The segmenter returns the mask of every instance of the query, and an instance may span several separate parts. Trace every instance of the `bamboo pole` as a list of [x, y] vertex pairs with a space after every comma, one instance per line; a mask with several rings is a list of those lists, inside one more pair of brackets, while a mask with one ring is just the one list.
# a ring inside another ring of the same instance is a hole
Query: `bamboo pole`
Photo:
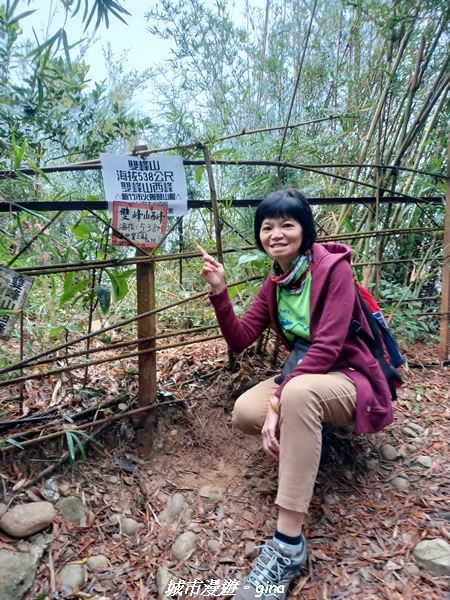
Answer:
[[[157, 396], [157, 363], [155, 333], [156, 335], [156, 314], [155, 265], [154, 261], [139, 263], [137, 267], [137, 315], [148, 313], [147, 316], [137, 321], [138, 337], [147, 340], [138, 342], [138, 381], [139, 385], [138, 404], [141, 409], [155, 403]], [[156, 412], [147, 413], [140, 416], [140, 432], [138, 448], [140, 453], [148, 457], [151, 453], [156, 425]], [[145, 430], [145, 436], [142, 431]], [[141, 253], [140, 249], [137, 254]]]
[[[140, 351], [155, 349], [156, 317], [154, 311], [156, 307], [155, 280], [155, 266], [153, 261], [146, 263], [137, 264], [137, 311], [138, 315], [150, 312], [148, 316], [138, 320], [138, 339], [143, 337], [146, 341], [139, 341], [138, 347]], [[138, 362], [139, 366], [139, 406], [142, 407], [152, 403], [156, 400], [156, 352], [152, 351], [150, 357], [140, 354]]]
[[[399, 170], [412, 171], [411, 167], [405, 167], [393, 164], [379, 165], [372, 163], [359, 162], [349, 163], [323, 163], [311, 164], [307, 163], [297, 164], [286, 163], [282, 161], [266, 160], [227, 160], [221, 159], [213, 161], [218, 165], [239, 166], [269, 166], [280, 167], [301, 168], [305, 170], [319, 168], [357, 168], [359, 171], [363, 169], [372, 169], [380, 167], [390, 170]], [[91, 170], [100, 169], [101, 165], [97, 167], [84, 167], [76, 168], [76, 166], [64, 168], [65, 167], [54, 167], [48, 168], [49, 172], [64, 172], [82, 170]], [[35, 174], [32, 169], [22, 169], [13, 172], [9, 171], [0, 171], [0, 179], [14, 178], [16, 173], [31, 175]], [[200, 166], [205, 165], [205, 160], [183, 160], [184, 166]], [[417, 169], [416, 173], [438, 178], [445, 179], [445, 175]], [[12, 207], [20, 203], [8, 201], [4, 202]], [[355, 180], [358, 185], [364, 185], [363, 181]], [[332, 177], [334, 174], [327, 173], [323, 173]]]
[[27, 242], [15, 256], [11, 259], [7, 265], [8, 268], [11, 268], [15, 261], [25, 252], [26, 252], [37, 239], [44, 234], [47, 229], [55, 222], [62, 213], [62, 211], [58, 211], [42, 228], [31, 240]]
[[[380, 242], [380, 237], [376, 233], [375, 240], [375, 263], [376, 261], [375, 270], [375, 296], [379, 298], [381, 273], [379, 264], [381, 259]], [[376, 171], [376, 187], [377, 185], [376, 196], [375, 212], [374, 219], [376, 232], [379, 228], [380, 212], [380, 190], [381, 174], [378, 168]], [[381, 120], [379, 124], [378, 136], [376, 154], [377, 152], [377, 162], [381, 162]]]
[[[401, 41], [391, 69], [389, 75], [388, 80], [382, 91], [368, 130], [364, 137], [362, 147], [357, 162], [360, 164], [365, 161], [372, 138], [379, 121], [387, 96], [392, 84], [393, 79], [398, 69], [414, 26], [415, 18], [413, 18], [409, 21], [409, 25]], [[361, 183], [357, 180], [361, 172], [361, 167], [357, 166], [349, 188], [349, 196], [353, 195], [356, 185]], [[339, 232], [348, 212], [343, 210], [335, 230]], [[416, 4], [414, 17], [417, 16], [422, 0], [418, 0]]]
[[[193, 300], [207, 296], [208, 292], [204, 291], [169, 304], [138, 315], [103, 328], [89, 334], [86, 334], [68, 342], [59, 345], [51, 349], [47, 350], [15, 364], [13, 369], [11, 366], [0, 369], [0, 375], [20, 368], [27, 365], [32, 362], [43, 357], [71, 346], [82, 342], [91, 337], [95, 337], [112, 330], [129, 324], [148, 316], [183, 304]], [[231, 287], [245, 283], [261, 279], [263, 276], [253, 276], [245, 279], [230, 283], [227, 287]]]
[[221, 240], [222, 225], [219, 212], [216, 189], [215, 184], [211, 161], [211, 158], [208, 146], [204, 145], [203, 150], [207, 174], [210, 192], [210, 196], [214, 223], [217, 253], [219, 262], [223, 264], [224, 262], [223, 258], [222, 239]]
[[[155, 340], [159, 340], [174, 337], [188, 335], [192, 335], [212, 329], [216, 329], [220, 326], [217, 324], [215, 325], [178, 330], [174, 330], [167, 333], [151, 336], [147, 338], [131, 339], [121, 342], [109, 344], [105, 344], [100, 347], [90, 349], [90, 354], [100, 353], [98, 352], [116, 351], [117, 349], [138, 344], [144, 342]], [[27, 368], [33, 368], [40, 365], [47, 365], [61, 360], [62, 356], [57, 356], [49, 359], [28, 363]], [[85, 355], [85, 350], [81, 350], [64, 355], [64, 360], [72, 359], [81, 356]]]
[[220, 334], [192, 340], [185, 340], [175, 343], [142, 350], [114, 356], [105, 357], [101, 359], [75, 364], [45, 372], [31, 374], [6, 381], [0, 382], [0, 388], [32, 379], [40, 379], [45, 377], [73, 371], [73, 370], [82, 369], [86, 366], [92, 366], [135, 357], [135, 356], [146, 355], [154, 352], [172, 348], [186, 346], [207, 341], [221, 338], [223, 336]]
[[446, 202], [444, 231], [443, 254], [442, 287], [441, 313], [440, 330], [440, 336], [439, 355], [440, 361], [446, 361], [449, 357], [449, 336], [450, 320], [449, 316], [450, 302], [450, 143], [449, 141], [447, 152], [447, 173], [446, 196]]
[[309, 42], [312, 26], [316, 10], [317, 0], [314, 1], [311, 11], [308, 29], [306, 33], [305, 39], [299, 66], [297, 76], [292, 95], [291, 100], [288, 111], [285, 127], [283, 131], [282, 138], [280, 144], [279, 156], [279, 160], [281, 160], [289, 123], [291, 117], [292, 111], [297, 93], [303, 68], [304, 61]]
[[[24, 484], [18, 489], [22, 490], [30, 487], [45, 477], [52, 473], [69, 459], [70, 455], [69, 451], [67, 451], [55, 462], [54, 462], [30, 480], [24, 482]], [[79, 440], [84, 450], [95, 438], [100, 436], [110, 425], [110, 423], [105, 423], [94, 432], [87, 438]], [[77, 443], [74, 448], [74, 453], [76, 457], [81, 450]]]

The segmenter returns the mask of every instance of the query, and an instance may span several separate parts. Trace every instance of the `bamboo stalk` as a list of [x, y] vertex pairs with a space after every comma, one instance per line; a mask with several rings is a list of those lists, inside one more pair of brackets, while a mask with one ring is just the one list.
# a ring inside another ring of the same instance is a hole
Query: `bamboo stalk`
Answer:
[[[450, 83], [450, 75], [449, 73], [443, 81], [441, 81], [438, 75], [428, 95], [425, 99], [421, 107], [416, 113], [416, 117], [397, 152], [395, 161], [400, 162], [407, 149], [411, 144], [413, 139], [418, 135], [419, 131], [423, 128], [427, 118], [441, 95], [448, 92], [448, 87]], [[450, 53], [441, 70], [442, 75], [444, 73], [450, 63]]]
[[[90, 160], [50, 167], [41, 166], [40, 170], [45, 173], [62, 172], [81, 170], [85, 170], [102, 169], [101, 159]], [[165, 153], [165, 152], [196, 149], [207, 141], [205, 140], [199, 142], [197, 141], [192, 143], [166, 147], [141, 150], [129, 155], [132, 156], [139, 156], [146, 157], [152, 154]], [[268, 132], [283, 130], [286, 125], [282, 125], [253, 129], [242, 129], [236, 132], [216, 139], [217, 142], [225, 141], [231, 139]], [[289, 129], [293, 129], [308, 125], [321, 123], [342, 118], [358, 117], [358, 114], [333, 114], [328, 116], [296, 123], [288, 126]], [[36, 170], [31, 169], [4, 170], [0, 170], [0, 179], [4, 178], [15, 177], [18, 172], [28, 175], [36, 175]]]
[[215, 339], [219, 339], [223, 336], [221, 334], [192, 340], [185, 340], [180, 342], [133, 352], [123, 354], [110, 357], [105, 357], [101, 359], [89, 361], [40, 373], [29, 374], [25, 376], [12, 379], [6, 381], [0, 382], [0, 388], [32, 379], [38, 379], [67, 372], [85, 368], [87, 366], [92, 366], [126, 359], [163, 350], [199, 343]]
[[263, 34], [262, 46], [260, 66], [259, 82], [258, 87], [257, 101], [256, 103], [259, 110], [261, 101], [263, 85], [264, 72], [266, 56], [266, 52], [268, 32], [268, 28], [270, 5], [270, 0], [266, 0], [265, 15]]
[[[445, 95], [442, 95], [441, 99], [436, 109], [432, 118], [429, 122], [427, 128], [424, 133], [420, 146], [415, 153], [415, 160], [414, 165], [418, 165], [421, 161], [426, 144], [429, 138], [439, 116], [440, 112], [443, 108], [446, 99]], [[401, 219], [405, 211], [403, 206], [398, 205], [394, 209], [389, 225], [390, 227], [394, 227], [397, 222]], [[410, 176], [403, 187], [403, 192], [408, 193], [414, 178], [412, 171]], [[382, 240], [382, 246], [384, 250], [386, 240]]]
[[62, 211], [58, 211], [42, 228], [31, 240], [27, 242], [15, 256], [11, 259], [7, 265], [8, 268], [11, 268], [18, 258], [29, 248], [30, 248], [33, 243], [53, 224], [62, 213]]
[[[112, 325], [103, 328], [89, 334], [86, 334], [64, 344], [61, 344], [49, 350], [40, 353], [15, 364], [14, 369], [7, 367], [0, 370], [0, 375], [20, 368], [33, 361], [81, 342], [91, 337], [95, 337], [112, 330], [129, 324], [152, 314], [156, 314], [174, 307], [206, 296], [208, 292], [204, 291], [161, 307], [156, 308], [152, 310], [130, 318]], [[263, 276], [254, 276], [239, 281], [226, 284], [228, 288], [252, 281], [261, 279]]]
[[[59, 419], [55, 419], [50, 422], [45, 421], [45, 418], [51, 416], [44, 413], [41, 417], [44, 421], [41, 425], [25, 431], [19, 431], [7, 437], [10, 438], [21, 438], [38, 433], [47, 428], [50, 429], [58, 425], [67, 425], [68, 421], [63, 418]], [[73, 421], [77, 421], [95, 413], [97, 414], [111, 406], [120, 402], [121, 398], [120, 395], [118, 398], [102, 403], [100, 403], [94, 406], [79, 412], [68, 415]], [[13, 427], [18, 426], [26, 423], [28, 419], [18, 419], [10, 426]], [[61, 410], [61, 407], [56, 407], [55, 405], [54, 410]], [[39, 415], [31, 418], [39, 418]], [[5, 424], [4, 420], [1, 425]], [[7, 439], [5, 437], [3, 441]]]
[[[408, 41], [414, 26], [415, 18], [422, 3], [422, 0], [418, 0], [415, 7], [415, 14], [409, 23], [409, 25], [401, 41], [391, 70], [387, 81], [381, 94], [370, 125], [367, 133], [364, 138], [362, 147], [357, 162], [360, 164], [365, 161], [370, 144], [384, 106], [386, 101], [387, 95], [390, 89], [394, 75], [399, 67], [402, 58]], [[349, 187], [348, 195], [352, 196], [357, 183], [360, 184], [357, 180], [361, 171], [361, 167], [357, 167], [354, 174], [353, 179]], [[339, 231], [342, 225], [348, 211], [343, 211], [336, 227], [335, 231]]]
[[222, 240], [221, 235], [222, 229], [222, 225], [218, 207], [217, 196], [215, 185], [210, 153], [206, 144], [203, 148], [205, 163], [207, 173], [210, 192], [210, 197], [214, 222], [215, 236], [217, 254], [219, 263], [224, 263], [223, 257]]
[[446, 190], [446, 204], [443, 251], [444, 257], [442, 275], [442, 289], [441, 312], [442, 318], [440, 324], [440, 334], [439, 357], [441, 361], [449, 359], [450, 323], [450, 317], [449, 313], [450, 307], [450, 141], [447, 150], [447, 177], [448, 175]]
[[314, 3], [312, 7], [311, 12], [308, 28], [306, 34], [296, 80], [291, 98], [291, 99], [286, 120], [285, 128], [284, 128], [280, 145], [279, 160], [281, 160], [288, 127], [291, 116], [294, 103], [300, 81], [301, 76], [303, 69], [303, 65], [310, 37], [313, 22], [317, 5], [317, 0], [314, 0]]
[[[32, 276], [43, 274], [63, 273], [80, 270], [86, 270], [94, 268], [101, 268], [116, 267], [143, 263], [148, 262], [153, 259], [156, 262], [165, 262], [186, 259], [197, 258], [200, 256], [197, 250], [194, 252], [186, 252], [178, 254], [168, 254], [151, 256], [147, 255], [143, 257], [131, 257], [123, 260], [119, 259], [102, 260], [82, 261], [75, 263], [62, 263], [51, 265], [43, 265], [31, 268], [17, 268], [17, 272]], [[242, 252], [255, 249], [255, 245], [249, 245], [239, 249], [238, 251]], [[235, 253], [237, 250], [234, 248], [222, 250], [224, 254], [229, 253]]]
[[[313, 169], [318, 167], [325, 168], [346, 168], [344, 167], [361, 169], [382, 167], [386, 169], [401, 170], [409, 170], [411, 169], [400, 165], [378, 165], [371, 163], [365, 163], [363, 160], [352, 163], [326, 163], [293, 165], [278, 161], [260, 160], [228, 160], [218, 159], [214, 161], [216, 165], [241, 166], [266, 166], [298, 168], [300, 166], [305, 169]], [[49, 168], [50, 172], [63, 172], [81, 170], [92, 170], [92, 168], [85, 167], [77, 169], [75, 164], [73, 167], [55, 167]], [[205, 166], [205, 160], [186, 160], [183, 161], [185, 166]], [[444, 179], [447, 177], [441, 173], [436, 173], [420, 170], [417, 173]], [[16, 172], [0, 170], [0, 180], [13, 176]], [[21, 169], [17, 173], [32, 175], [35, 173], [30, 169]], [[6, 203], [14, 206], [18, 203], [5, 201]], [[328, 120], [328, 117], [321, 120]], [[198, 146], [198, 142], [194, 145]], [[98, 168], [102, 167], [99, 164]]]
[[[151, 336], [143, 338], [139, 338], [111, 344], [105, 344], [100, 347], [90, 349], [90, 354], [110, 351], [115, 351], [119, 348], [135, 345], [141, 342], [145, 342], [179, 336], [182, 335], [192, 335], [212, 329], [216, 329], [220, 326], [217, 324], [215, 325], [178, 330], [163, 334], [159, 334], [155, 336]], [[50, 364], [61, 360], [60, 355], [46, 360], [34, 362], [27, 365], [27, 368], [32, 368], [44, 364]], [[64, 355], [64, 360], [72, 359], [81, 356], [85, 355], [85, 349]]]

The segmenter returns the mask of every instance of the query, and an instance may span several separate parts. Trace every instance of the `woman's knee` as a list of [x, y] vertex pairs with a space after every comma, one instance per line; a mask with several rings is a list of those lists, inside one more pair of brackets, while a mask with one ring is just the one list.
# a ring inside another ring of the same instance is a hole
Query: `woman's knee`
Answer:
[[261, 416], [255, 412], [255, 406], [246, 399], [244, 394], [238, 398], [235, 403], [232, 415], [232, 425], [244, 434], [252, 435], [256, 435], [260, 433], [262, 427]]
[[258, 433], [254, 431], [254, 420], [247, 404], [242, 401], [242, 395], [236, 401], [234, 407], [231, 421], [234, 427], [243, 433], [250, 434]]
[[293, 378], [287, 383], [283, 389], [281, 397], [281, 405], [284, 416], [291, 413], [302, 414], [312, 413], [319, 416], [321, 398], [319, 393], [317, 393], [317, 379], [313, 376], [307, 374]]

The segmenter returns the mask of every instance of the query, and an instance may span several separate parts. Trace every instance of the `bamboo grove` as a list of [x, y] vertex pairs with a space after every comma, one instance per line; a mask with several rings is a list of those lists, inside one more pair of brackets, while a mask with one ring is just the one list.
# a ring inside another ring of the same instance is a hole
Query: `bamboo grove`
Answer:
[[[248, 4], [243, 15], [237, 15], [226, 0], [218, 0], [213, 7], [198, 0], [169, 1], [148, 10], [146, 34], [171, 41], [170, 59], [143, 73], [113, 67], [114, 57], [109, 56], [111, 77], [106, 82], [88, 82], [88, 67], [62, 34], [40, 44], [23, 39], [20, 23], [32, 15], [18, 12], [18, 2], [0, 4], [0, 54], [5, 67], [0, 75], [0, 182], [1, 264], [36, 278], [20, 326], [0, 353], [0, 385], [23, 398], [25, 382], [51, 376], [70, 384], [70, 371], [81, 373], [82, 387], [89, 384], [89, 368], [106, 361], [131, 358], [163, 348], [212, 339], [218, 335], [202, 282], [198, 278], [197, 242], [224, 257], [234, 300], [243, 311], [268, 265], [254, 247], [251, 229], [253, 206], [274, 188], [292, 186], [301, 189], [311, 200], [320, 238], [345, 241], [354, 251], [355, 275], [376, 293], [395, 331], [405, 343], [442, 334], [440, 360], [448, 356], [449, 249], [450, 245], [448, 151], [450, 68], [450, 8], [445, 0], [302, 1], [268, 0], [262, 8]], [[111, 224], [105, 208], [87, 209], [105, 201], [98, 158], [99, 152], [147, 154], [156, 152], [182, 155], [185, 165], [191, 209], [186, 217], [172, 224], [164, 247], [147, 256], [110, 245]], [[155, 308], [136, 316], [136, 265], [150, 261], [155, 265]], [[144, 339], [153, 345], [144, 351], [138, 344], [135, 322], [158, 314], [156, 333]], [[103, 307], [96, 290], [107, 287], [112, 301]], [[138, 100], [151, 89], [151, 100], [143, 109]], [[111, 342], [112, 330], [126, 332], [120, 342]], [[58, 210], [62, 201], [73, 210]]]

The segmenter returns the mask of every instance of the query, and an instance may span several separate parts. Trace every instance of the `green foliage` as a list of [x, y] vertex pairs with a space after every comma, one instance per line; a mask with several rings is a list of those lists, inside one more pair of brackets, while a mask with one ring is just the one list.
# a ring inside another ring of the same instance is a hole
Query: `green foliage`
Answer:
[[[228, 1], [168, 0], [148, 9], [148, 33], [172, 42], [171, 59], [153, 71], [130, 72], [108, 51], [109, 80], [89, 85], [89, 66], [76, 54], [79, 44], [70, 42], [64, 29], [40, 44], [23, 39], [21, 22], [32, 17], [32, 11], [19, 11], [17, 2], [0, 3], [0, 168], [15, 170], [16, 178], [0, 181], [0, 195], [13, 206], [24, 198], [40, 201], [104, 197], [99, 173], [44, 174], [41, 167], [96, 158], [100, 152], [124, 153], [144, 141], [164, 147], [190, 143], [197, 145], [179, 151], [185, 159], [203, 159], [202, 144], [208, 143], [212, 161], [262, 160], [317, 165], [317, 170], [228, 165], [213, 167], [223, 226], [221, 232], [224, 247], [239, 251], [224, 255], [228, 281], [268, 273], [270, 260], [258, 253], [240, 248], [253, 244], [253, 210], [232, 208], [235, 199], [260, 198], [277, 187], [295, 186], [311, 197], [374, 195], [378, 183], [381, 198], [392, 190], [414, 196], [444, 194], [444, 180], [421, 173], [384, 168], [385, 164], [443, 173], [448, 140], [449, 14], [447, 0], [404, 1], [388, 0], [318, 2], [310, 38], [307, 33], [311, 7], [303, 3], [278, 0], [268, 3], [267, 28], [265, 11], [245, 5], [245, 18], [237, 18], [236, 8]], [[1, 217], [0, 262], [24, 269], [40, 265], [115, 259], [114, 267], [56, 274], [36, 279], [29, 299], [25, 324], [30, 346], [44, 344], [48, 335], [67, 338], [86, 328], [88, 310], [97, 310], [97, 317], [129, 316], [135, 312], [135, 269], [120, 263], [131, 251], [110, 246], [108, 229], [89, 212], [65, 214], [42, 233], [50, 219], [36, 211]], [[417, 300], [424, 291], [433, 297], [439, 290], [438, 262], [442, 256], [439, 232], [402, 233], [409, 228], [443, 227], [443, 206], [381, 204], [377, 207], [356, 205], [313, 208], [322, 234], [357, 234], [375, 229], [402, 232], [376, 238], [350, 239], [357, 261], [384, 260], [381, 296], [392, 294], [389, 309], [400, 334], [409, 340], [434, 330]], [[198, 259], [177, 264], [157, 263], [157, 303], [184, 298], [205, 288], [198, 276]], [[208, 209], [195, 210], [183, 219], [183, 228], [170, 235], [165, 252], [194, 251], [197, 242], [214, 251], [214, 221]], [[108, 24], [109, 15], [122, 20], [127, 14], [121, 3], [113, 0], [64, 0], [67, 15], [81, 13], [86, 26]], [[178, 308], [158, 317], [169, 325], [186, 316], [197, 324], [214, 322], [213, 311], [206, 305]], [[208, 198], [209, 188], [204, 166], [186, 167], [189, 198]], [[140, 115], [133, 102], [150, 86], [157, 99], [152, 117]], [[259, 283], [230, 289], [238, 311], [244, 310]], [[421, 255], [424, 247], [428, 262], [400, 262]], [[305, 44], [306, 50], [298, 87], [294, 88]], [[285, 124], [306, 123], [288, 130], [281, 150]], [[380, 169], [344, 165], [381, 163]], [[34, 175], [25, 175], [17, 170], [30, 167]], [[398, 302], [402, 298], [409, 300], [406, 308]], [[266, 131], [247, 135], [250, 129]], [[29, 248], [16, 258], [34, 237]], [[375, 269], [368, 280], [375, 282]], [[290, 122], [286, 122], [292, 100]]]
[[[125, 15], [129, 16], [130, 13], [123, 8], [120, 3], [115, 0], [94, 0], [90, 14], [89, 12], [90, 4], [89, 0], [84, 0], [84, 9], [83, 20], [85, 23], [85, 30], [88, 28], [97, 10], [97, 19], [95, 29], [98, 29], [99, 26], [104, 20], [106, 27], [109, 27], [109, 15], [110, 13], [125, 24], [127, 23], [121, 15]], [[65, 4], [66, 7], [75, 4], [72, 16], [75, 16], [82, 4], [82, 0], [72, 0]]]
[[[409, 287], [402, 287], [394, 285], [388, 281], [382, 279], [381, 284], [381, 298], [390, 302], [387, 306], [383, 304], [383, 311], [395, 336], [404, 345], [417, 342], [421, 342], [436, 338], [439, 332], [439, 323], [438, 319], [431, 319], [424, 314], [425, 309], [430, 308], [414, 298]], [[403, 300], [400, 304], [399, 297]]]
[[78, 295], [86, 291], [86, 290], [91, 284], [91, 278], [85, 278], [72, 285], [67, 287], [60, 299], [59, 306], [62, 307], [67, 303], [75, 299], [76, 300], [77, 295]]
[[102, 446], [96, 439], [89, 435], [85, 432], [81, 430], [73, 430], [67, 429], [65, 432], [66, 441], [67, 443], [69, 464], [72, 469], [75, 463], [77, 451], [79, 451], [81, 457], [83, 462], [87, 463], [87, 458], [84, 446], [81, 438], [83, 437], [92, 443], [100, 447]]
[[106, 273], [110, 280], [112, 288], [114, 300], [115, 302], [119, 302], [125, 298], [127, 294], [129, 289], [128, 282], [129, 279], [135, 279], [135, 269], [129, 269], [122, 271], [119, 269], [109, 268], [111, 269], [107, 269]]
[[255, 254], [242, 254], [239, 258], [237, 265], [244, 266], [248, 271], [249, 267], [253, 267], [260, 272], [264, 272], [267, 274], [268, 261], [267, 256], [262, 253]]
[[101, 284], [96, 287], [96, 295], [102, 311], [104, 315], [109, 311], [111, 300], [111, 290], [107, 285]]
[[[124, 72], [122, 63], [109, 55], [111, 79], [88, 87], [89, 66], [80, 58], [74, 57], [78, 44], [71, 44], [63, 29], [42, 44], [24, 39], [21, 22], [32, 17], [33, 11], [21, 11], [19, 1], [0, 3], [0, 149], [0, 169], [15, 170], [15, 179], [0, 179], [0, 198], [14, 206], [16, 202], [25, 200], [50, 201], [85, 198], [99, 199], [103, 194], [98, 174], [67, 173], [46, 175], [41, 167], [98, 157], [100, 152], [126, 151], [153, 126], [149, 117], [141, 117], [134, 111], [133, 100], [148, 79], [149, 73]], [[28, 300], [24, 326], [29, 335], [28, 352], [46, 344], [49, 336], [64, 338], [83, 329], [87, 322], [87, 310], [98, 305], [98, 312], [107, 310], [106, 295], [97, 297], [93, 291], [98, 285], [103, 286], [102, 278], [105, 274], [110, 279], [114, 306], [108, 308], [109, 312], [119, 308], [135, 279], [135, 269], [120, 267], [120, 261], [129, 251], [109, 246], [107, 228], [89, 213], [65, 213], [41, 234], [49, 222], [47, 214], [28, 211], [1, 215], [0, 263], [17, 268], [31, 268], [43, 264], [56, 264], [106, 258], [117, 258], [119, 266], [95, 274], [81, 271], [36, 278]], [[108, 0], [76, 0], [63, 3], [70, 15], [82, 10], [86, 27], [96, 15], [96, 28], [103, 22], [108, 24], [108, 14], [120, 19], [127, 14], [121, 3]], [[30, 167], [34, 174], [28, 176], [18, 170]], [[126, 311], [133, 310], [133, 296]]]

